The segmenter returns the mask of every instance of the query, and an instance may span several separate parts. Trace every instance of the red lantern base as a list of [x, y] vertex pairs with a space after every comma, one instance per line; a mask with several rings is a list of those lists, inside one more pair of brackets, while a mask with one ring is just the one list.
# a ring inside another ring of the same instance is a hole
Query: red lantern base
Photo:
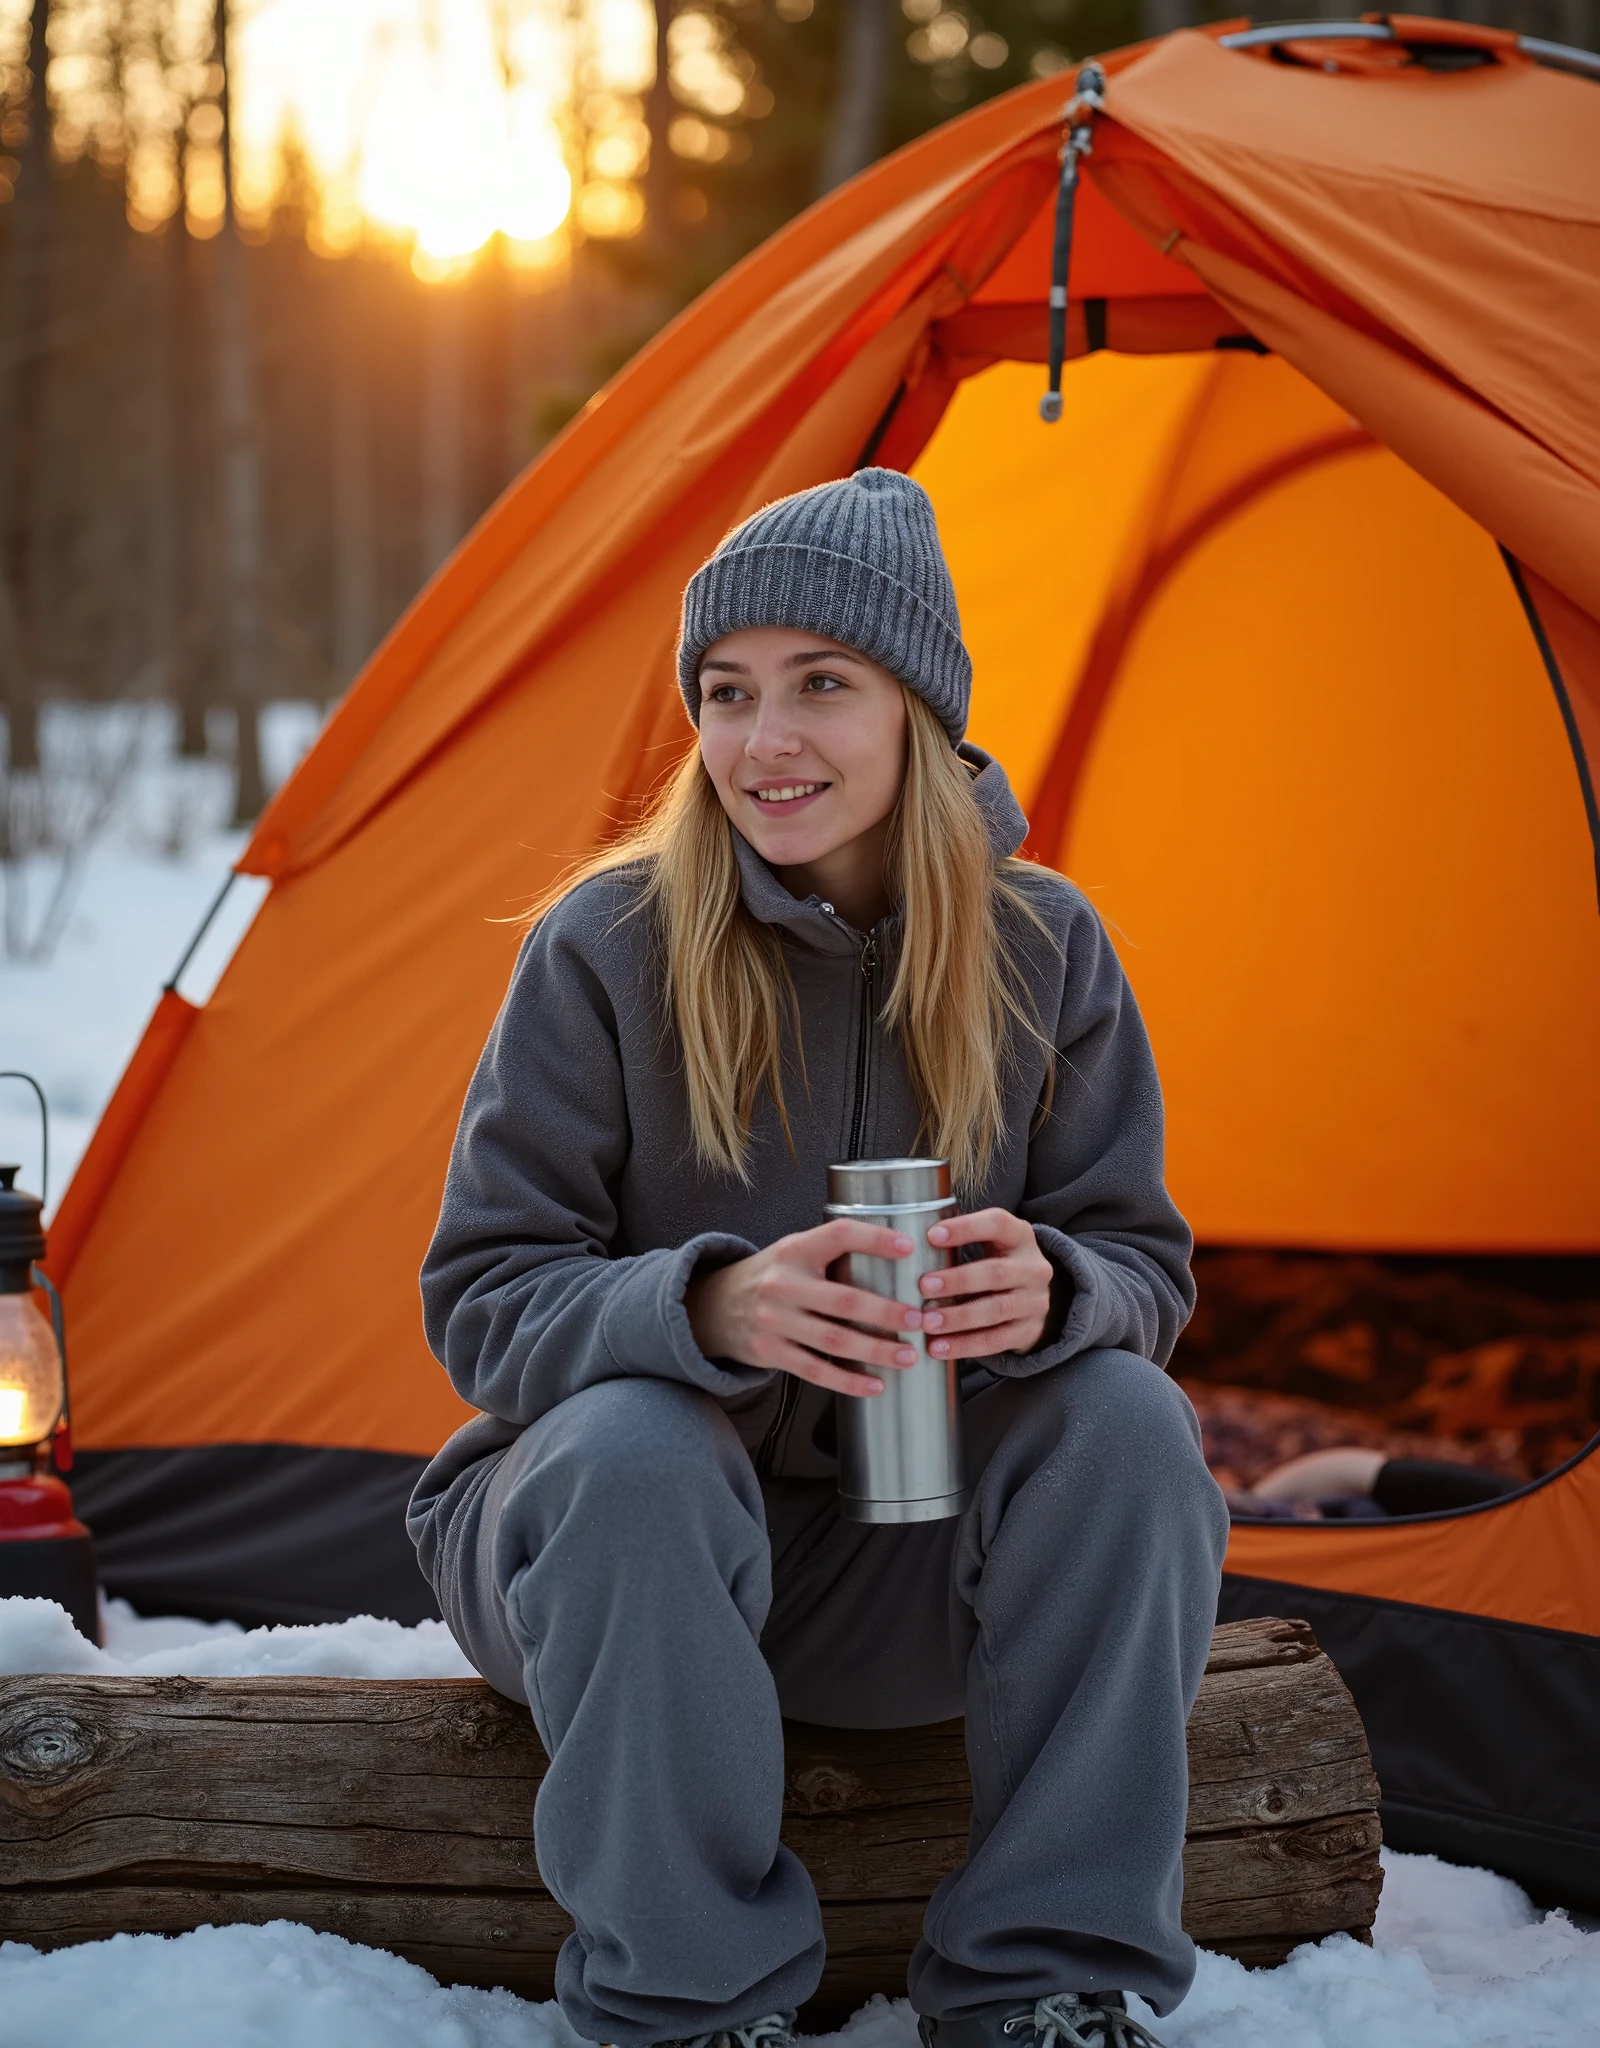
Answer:
[[91, 1533], [74, 1515], [70, 1490], [59, 1478], [43, 1473], [0, 1479], [0, 1597], [19, 1596], [56, 1600], [67, 1612], [80, 1632], [95, 1644], [99, 1643], [98, 1592]]

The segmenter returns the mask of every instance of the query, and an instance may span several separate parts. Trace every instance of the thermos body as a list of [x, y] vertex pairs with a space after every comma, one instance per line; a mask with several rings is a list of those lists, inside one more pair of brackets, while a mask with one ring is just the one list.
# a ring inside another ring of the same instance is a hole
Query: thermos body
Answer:
[[[950, 1518], [960, 1513], [968, 1501], [961, 1439], [957, 1363], [929, 1357], [923, 1332], [903, 1332], [897, 1340], [919, 1352], [917, 1365], [883, 1371], [884, 1392], [872, 1397], [836, 1396], [841, 1511], [846, 1519], [869, 1523], [905, 1523]], [[829, 1167], [827, 1216], [883, 1225], [913, 1239], [914, 1252], [900, 1259], [848, 1254], [832, 1269], [832, 1277], [913, 1307], [925, 1305], [918, 1283], [924, 1274], [950, 1265], [950, 1253], [928, 1245], [928, 1228], [956, 1214], [947, 1161], [919, 1159], [849, 1161]]]

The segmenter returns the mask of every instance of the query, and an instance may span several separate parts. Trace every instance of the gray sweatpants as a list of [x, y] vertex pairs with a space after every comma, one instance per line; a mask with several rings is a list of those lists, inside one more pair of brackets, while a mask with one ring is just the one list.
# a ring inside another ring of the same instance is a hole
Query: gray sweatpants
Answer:
[[779, 1840], [784, 1758], [780, 1715], [836, 1726], [909, 1726], [963, 1715], [975, 1799], [968, 1860], [935, 1891], [908, 1977], [916, 2009], [945, 2017], [988, 2001], [1083, 1989], [1132, 1989], [1165, 2012], [1188, 1990], [1195, 1959], [1179, 1923], [1186, 1786], [1185, 1722], [1205, 1664], [1228, 1526], [1222, 1498], [1202, 1462], [1194, 1413], [1177, 1386], [1145, 1359], [1104, 1350], [1036, 1377], [987, 1385], [962, 1410], [974, 1499], [959, 1520], [894, 1528], [842, 1522], [830, 1483], [759, 1480], [731, 1424], [711, 1397], [667, 1379], [623, 1378], [583, 1390], [532, 1425], [457, 1499], [435, 1551], [438, 1595], [453, 1634], [493, 1686], [528, 1703], [551, 1763], [534, 1808], [535, 1846], [542, 1877], [577, 1925], [558, 1958], [557, 1991], [566, 2018], [587, 2039], [635, 2048], [799, 2006], [817, 1987], [824, 1951], [818, 1904], [807, 1871]]

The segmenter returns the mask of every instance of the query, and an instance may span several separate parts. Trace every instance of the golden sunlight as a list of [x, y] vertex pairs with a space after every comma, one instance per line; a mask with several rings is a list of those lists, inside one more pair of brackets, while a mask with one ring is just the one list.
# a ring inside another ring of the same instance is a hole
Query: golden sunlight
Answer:
[[648, 85], [653, 46], [648, 0], [611, 0], [581, 25], [563, 0], [328, 0], [262, 0], [239, 21], [236, 122], [240, 208], [259, 211], [271, 202], [287, 140], [303, 151], [320, 190], [312, 238], [331, 253], [350, 248], [370, 231], [408, 241], [417, 273], [433, 279], [458, 269], [498, 233], [529, 261], [549, 253], [573, 206], [570, 82], [581, 69], [612, 89], [636, 92]]
[[[565, 256], [569, 235], [630, 236], [642, 226], [649, 137], [642, 117], [655, 63], [653, 0], [230, 0], [235, 189], [241, 221], [259, 228], [286, 197], [305, 210], [311, 244], [332, 256], [377, 239], [407, 251], [416, 275], [432, 282], [460, 274], [496, 236], [516, 266], [543, 269]], [[213, 0], [167, 0], [120, 49], [115, 92], [96, 0], [55, 0], [49, 78], [57, 152], [124, 164], [132, 224], [153, 231], [182, 207], [191, 233], [215, 234], [224, 208], [219, 69], [212, 48]], [[748, 153], [748, 136], [725, 123], [769, 112], [773, 96], [713, 16], [691, 3], [675, 14], [670, 41], [675, 99], [682, 110], [671, 127], [674, 153], [706, 164]], [[0, 0], [0, 60], [17, 63], [26, 42], [27, 0]]]

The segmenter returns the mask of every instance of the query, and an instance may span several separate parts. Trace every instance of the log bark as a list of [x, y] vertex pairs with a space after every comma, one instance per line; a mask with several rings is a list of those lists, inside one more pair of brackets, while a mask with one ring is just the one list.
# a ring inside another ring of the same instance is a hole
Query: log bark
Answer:
[[[289, 1918], [402, 1954], [445, 1979], [549, 1997], [555, 1954], [571, 1925], [539, 1880], [530, 1815], [546, 1762], [527, 1713], [480, 1682], [58, 1677], [0, 1679], [0, 1923], [8, 1937], [51, 1948], [120, 1931], [177, 1932], [203, 1924]], [[1297, 1943], [1343, 1929], [1366, 1939], [1379, 1897], [1377, 1787], [1359, 1717], [1341, 1680], [1302, 1622], [1254, 1621], [1220, 1627], [1189, 1728], [1190, 1784], [1184, 1922], [1197, 1941], [1253, 1964], [1279, 1962]], [[789, 1725], [783, 1837], [809, 1867], [821, 1900], [830, 1954], [812, 2023], [900, 1986], [929, 1892], [965, 1853], [971, 1799], [959, 1722], [905, 1731], [840, 1731]]]

